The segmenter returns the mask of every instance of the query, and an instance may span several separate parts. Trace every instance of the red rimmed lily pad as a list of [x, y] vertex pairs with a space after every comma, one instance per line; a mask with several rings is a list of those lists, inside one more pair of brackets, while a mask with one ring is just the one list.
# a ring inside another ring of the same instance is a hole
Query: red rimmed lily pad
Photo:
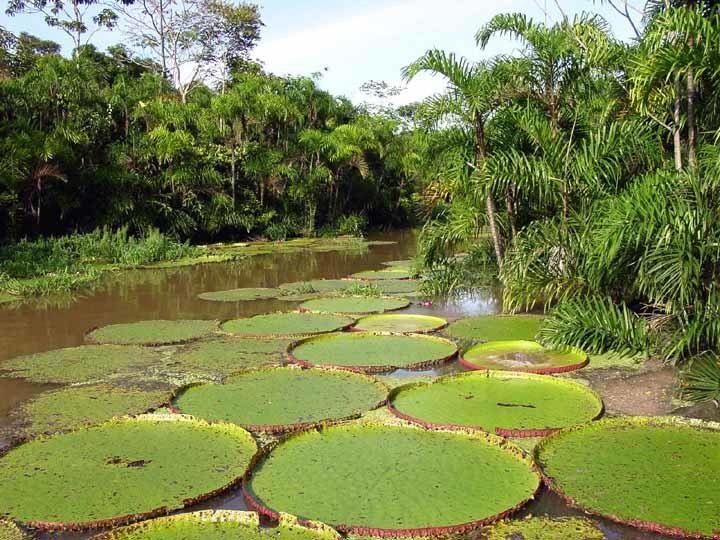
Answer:
[[369, 270], [355, 273], [350, 276], [355, 279], [372, 281], [377, 280], [386, 280], [390, 279], [397, 280], [402, 280], [409, 279], [413, 276], [407, 268], [390, 267], [380, 270]]
[[358, 320], [353, 329], [357, 331], [378, 332], [397, 333], [401, 334], [410, 333], [429, 333], [437, 331], [443, 328], [447, 325], [447, 321], [442, 318], [428, 315], [408, 314], [379, 314], [362, 317]]
[[534, 340], [542, 324], [543, 318], [535, 315], [483, 315], [458, 320], [452, 323], [445, 329], [444, 333], [454, 338], [480, 342], [522, 340]]
[[301, 310], [319, 313], [333, 313], [364, 314], [379, 313], [399, 310], [408, 307], [410, 304], [409, 300], [403, 298], [387, 297], [361, 296], [344, 296], [342, 297], [330, 297], [314, 299], [304, 302], [299, 306]]
[[542, 374], [552, 374], [570, 372], [583, 368], [589, 363], [588, 355], [579, 349], [571, 348], [561, 351], [547, 349], [537, 342], [531, 341], [517, 340], [519, 341], [499, 341], [489, 342], [471, 347], [462, 352], [460, 362], [463, 367], [472, 370], [495, 370]]
[[235, 335], [249, 337], [287, 337], [311, 335], [326, 333], [347, 329], [354, 324], [355, 319], [343, 315], [326, 313], [292, 312], [284, 312], [253, 316], [249, 318], [229, 320], [221, 324], [221, 330]]
[[147, 320], [138, 322], [109, 325], [92, 330], [85, 336], [87, 341], [99, 344], [134, 345], [154, 346], [187, 343], [198, 340], [211, 334], [218, 330], [218, 322], [209, 320]]
[[284, 294], [284, 290], [269, 288], [240, 288], [230, 290], [207, 292], [199, 294], [198, 298], [209, 301], [222, 302], [235, 302], [274, 299]]

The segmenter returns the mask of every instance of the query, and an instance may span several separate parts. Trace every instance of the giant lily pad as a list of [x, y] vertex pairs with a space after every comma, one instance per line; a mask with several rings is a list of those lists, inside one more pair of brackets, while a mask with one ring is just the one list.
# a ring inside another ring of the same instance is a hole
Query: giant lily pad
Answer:
[[402, 298], [378, 297], [349, 296], [347, 297], [333, 297], [313, 299], [306, 302], [300, 305], [300, 309], [313, 312], [338, 313], [361, 314], [377, 313], [402, 309], [409, 306], [410, 302], [406, 299]]
[[410, 271], [404, 268], [387, 268], [382, 270], [372, 270], [359, 272], [351, 275], [351, 278], [365, 280], [387, 280], [385, 279], [402, 280], [412, 278]]
[[383, 266], [408, 268], [413, 267], [414, 261], [409, 259], [403, 260], [395, 260], [387, 261], [382, 263]]
[[88, 341], [101, 344], [142, 345], [146, 346], [176, 344], [190, 342], [206, 336], [216, 331], [218, 327], [217, 321], [199, 320], [150, 320], [133, 323], [117, 324], [103, 327], [90, 331], [86, 337]]
[[717, 510], [720, 500], [720, 425], [671, 417], [644, 418], [644, 417], [610, 419], [560, 432], [540, 443], [535, 452], [536, 458], [542, 468], [549, 486], [572, 504], [592, 513], [646, 530], [672, 535], [697, 538], [712, 537], [720, 531], [720, 514]]
[[95, 537], [96, 540], [229, 540], [340, 540], [339, 534], [329, 527], [317, 522], [301, 525], [296, 517], [281, 513], [278, 526], [273, 528], [261, 527], [257, 513], [226, 510], [209, 510], [199, 512], [187, 513], [160, 518], [124, 527]]
[[577, 382], [540, 375], [490, 371], [468, 373], [443, 377], [431, 383], [414, 383], [394, 389], [390, 398], [390, 409], [394, 414], [412, 422], [429, 427], [459, 427], [480, 429], [511, 437], [530, 437], [543, 436], [564, 427], [576, 425], [597, 418], [602, 412], [602, 401], [593, 391]]
[[103, 423], [115, 417], [141, 414], [157, 408], [170, 401], [173, 393], [166, 388], [126, 388], [103, 384], [81, 386], [72, 386], [40, 394], [31, 400], [21, 404], [11, 415], [14, 419], [12, 432], [22, 437], [29, 437], [41, 434], [48, 434], [77, 428], [81, 426]]
[[325, 313], [286, 312], [288, 313], [276, 313], [226, 321], [220, 326], [223, 331], [237, 335], [256, 337], [284, 337], [319, 334], [346, 329], [354, 323], [354, 319], [340, 315]]
[[369, 377], [344, 371], [286, 367], [280, 368], [252, 370], [233, 377], [224, 384], [211, 384], [190, 387], [176, 399], [175, 404], [182, 412], [214, 421], [233, 422], [251, 430], [280, 432], [329, 421], [353, 418], [380, 405], [387, 398], [387, 387]]
[[606, 540], [606, 536], [592, 521], [582, 518], [558, 518], [534, 517], [521, 520], [501, 521], [483, 530], [483, 539], [488, 540]]
[[[539, 485], [538, 477], [529, 458], [519, 449], [491, 435], [481, 433], [465, 434], [365, 423], [340, 425], [319, 430], [301, 432], [265, 449], [244, 485], [248, 505], [270, 517], [275, 517], [279, 509], [310, 519], [317, 519], [333, 525], [342, 532], [387, 536], [422, 534], [436, 536], [466, 530], [492, 522], [519, 508], [532, 498]], [[431, 486], [432, 496], [427, 496], [427, 486]]]
[[266, 299], [273, 299], [282, 295], [283, 291], [278, 289], [268, 288], [241, 288], [229, 290], [201, 293], [198, 297], [203, 300], [223, 302], [229, 302], [250, 301]]
[[2, 520], [0, 520], [0, 540], [25, 540], [29, 538], [13, 523]]
[[405, 333], [428, 333], [436, 331], [446, 326], [448, 321], [439, 317], [425, 315], [409, 314], [380, 314], [376, 315], [369, 315], [358, 320], [354, 327], [354, 330], [374, 332]]
[[168, 358], [162, 369], [167, 373], [184, 374], [196, 379], [222, 380], [229, 375], [251, 368], [268, 366], [281, 364], [285, 362], [285, 353], [290, 342], [288, 340], [274, 339], [246, 338], [226, 337], [226, 338], [195, 342], [186, 346], [178, 353]]
[[574, 347], [561, 351], [547, 349], [537, 342], [517, 340], [519, 341], [498, 341], [485, 343], [471, 347], [463, 352], [460, 362], [464, 367], [473, 370], [492, 369], [541, 374], [551, 374], [569, 372], [585, 367], [588, 363], [588, 355]]
[[368, 373], [377, 373], [399, 369], [421, 369], [444, 362], [454, 357], [457, 352], [457, 346], [449, 340], [425, 335], [387, 335], [362, 332], [324, 335], [296, 342], [289, 350], [289, 358], [300, 365], [309, 366], [316, 365], [334, 367]]
[[190, 505], [231, 487], [244, 472], [257, 448], [249, 432], [230, 424], [210, 424], [179, 415], [148, 415], [132, 419], [114, 420], [104, 424], [67, 433], [34, 439], [12, 449], [0, 458], [0, 513], [29, 526], [44, 529], [82, 529], [129, 523]]
[[279, 288], [294, 294], [325, 293], [340, 291], [346, 290], [354, 284], [353, 280], [341, 279], [322, 279], [316, 280], [303, 281], [281, 284]]
[[383, 280], [377, 280], [372, 283], [372, 286], [384, 294], [392, 295], [395, 294], [412, 294], [417, 293], [420, 289], [420, 281], [412, 279], [387, 279]]
[[445, 332], [448, 335], [455, 338], [482, 342], [491, 341], [534, 340], [542, 323], [542, 317], [530, 315], [484, 315], [459, 320], [449, 325]]
[[120, 372], [125, 372], [140, 369], [159, 362], [162, 357], [155, 351], [144, 347], [109, 345], [88, 345], [77, 347], [54, 350], [10, 359], [0, 364], [0, 370], [5, 376], [20, 378], [39, 383], [77, 383], [99, 380]]

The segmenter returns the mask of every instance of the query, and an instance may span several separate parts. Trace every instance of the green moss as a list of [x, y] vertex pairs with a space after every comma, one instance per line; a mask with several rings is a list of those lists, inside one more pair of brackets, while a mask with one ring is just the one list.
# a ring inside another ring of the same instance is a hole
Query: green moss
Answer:
[[48, 434], [77, 428], [83, 426], [102, 423], [119, 416], [136, 415], [155, 409], [171, 400], [172, 392], [167, 389], [122, 388], [106, 384], [83, 386], [73, 386], [43, 393], [21, 405], [10, 414], [14, 419], [12, 432], [21, 437], [30, 437], [41, 434]]
[[444, 339], [422, 335], [386, 335], [359, 332], [326, 335], [305, 340], [292, 349], [292, 355], [298, 360], [317, 365], [331, 365], [366, 369], [380, 368], [384, 370], [395, 368], [410, 368], [416, 365], [441, 361], [455, 355], [457, 348], [454, 343]]
[[87, 334], [86, 339], [91, 342], [103, 344], [138, 345], [158, 345], [175, 344], [193, 341], [213, 333], [218, 329], [217, 321], [199, 320], [150, 320], [131, 323], [110, 325], [96, 329]]
[[299, 308], [313, 312], [342, 313], [358, 314], [375, 313], [397, 310], [407, 307], [411, 303], [406, 299], [402, 298], [347, 296], [349, 297], [325, 298], [321, 298], [310, 300], [301, 304]]
[[687, 535], [711, 536], [720, 529], [720, 514], [717, 510], [720, 502], [720, 425], [669, 417], [651, 418], [635, 417], [611, 419], [562, 432], [544, 441], [536, 450], [536, 458], [546, 475], [552, 478], [556, 488], [590, 512], [627, 521], [640, 520], [683, 529]]
[[162, 357], [158, 352], [143, 347], [111, 345], [86, 345], [84, 346], [54, 350], [15, 358], [0, 363], [0, 373], [8, 377], [23, 378], [33, 382], [42, 383], [76, 383], [96, 381], [115, 374], [138, 370], [160, 363]]
[[295, 336], [325, 333], [344, 329], [353, 324], [356, 320], [340, 315], [312, 313], [289, 312], [260, 315], [249, 318], [231, 320], [221, 324], [221, 329], [226, 332], [238, 335], [263, 336]]
[[95, 540], [219, 540], [223, 539], [234, 540], [340, 540], [339, 535], [329, 527], [319, 523], [313, 523], [306, 527], [299, 524], [297, 518], [286, 515], [281, 515], [278, 526], [270, 528], [260, 526], [258, 514], [251, 512], [243, 512], [227, 510], [211, 510], [198, 512], [181, 514], [152, 520], [129, 526], [97, 536]]
[[15, 524], [6, 521], [0, 520], [0, 540], [25, 540], [30, 538], [22, 532]]
[[539, 517], [500, 522], [483, 530], [483, 537], [487, 540], [605, 540], [606, 536], [592, 521], [582, 518], [552, 518]]
[[438, 424], [453, 424], [471, 427], [479, 427], [493, 433], [497, 428], [512, 429], [537, 429], [560, 428], [586, 422], [595, 418], [602, 412], [602, 404], [597, 395], [586, 387], [573, 381], [546, 376], [501, 372], [472, 372], [443, 377], [430, 384], [410, 385], [396, 389], [391, 396], [391, 403], [400, 412], [423, 421]]
[[360, 330], [372, 332], [415, 333], [431, 332], [439, 329], [443, 327], [447, 324], [446, 320], [439, 317], [411, 314], [379, 314], [363, 317], [356, 322], [355, 327]]
[[176, 509], [187, 505], [186, 500], [204, 495], [227, 485], [243, 474], [256, 447], [249, 433], [235, 426], [227, 425], [211, 425], [176, 415], [165, 416], [149, 415], [138, 419], [113, 421], [102, 425], [46, 438], [39, 438], [14, 448], [0, 459], [0, 512], [21, 523], [48, 522], [65, 525], [77, 524], [88, 526], [90, 522], [126, 516], [135, 516], [161, 508]]
[[331, 427], [321, 431], [310, 431], [292, 437], [275, 448], [255, 470], [249, 484], [250, 491], [269, 507], [335, 525], [348, 524], [391, 529], [422, 528], [462, 524], [492, 516], [521, 503], [531, 497], [538, 486], [538, 479], [528, 460], [501, 447], [496, 437], [481, 434], [471, 435], [374, 424], [357, 424]]
[[462, 358], [470, 366], [487, 369], [514, 371], [539, 371], [544, 370], [549, 372], [569, 369], [573, 366], [579, 366], [586, 362], [588, 357], [585, 353], [577, 349], [570, 349], [562, 351], [550, 350], [533, 341], [515, 340], [517, 341], [494, 341], [471, 347], [462, 353]]
[[282, 364], [285, 360], [285, 353], [290, 341], [277, 339], [233, 338], [229, 337], [192, 343], [183, 347], [180, 351], [168, 358], [163, 367], [164, 373], [176, 373], [192, 379], [210, 380], [221, 380], [229, 375], [247, 369]]
[[190, 387], [176, 399], [176, 404], [183, 412], [212, 421], [225, 421], [249, 427], [256, 426], [288, 426], [354, 417], [375, 407], [387, 397], [387, 390], [383, 385], [368, 377], [347, 372], [327, 370], [287, 367], [251, 371], [234, 376], [221, 385], [213, 384]]
[[454, 338], [484, 342], [489, 341], [522, 340], [534, 340], [542, 323], [542, 317], [529, 315], [484, 315], [476, 317], [462, 319], [451, 324], [445, 331], [449, 335]]
[[270, 288], [242, 288], [230, 290], [201, 293], [198, 297], [203, 300], [223, 302], [229, 302], [250, 301], [277, 298], [283, 294], [282, 290]]
[[411, 274], [409, 270], [401, 268], [389, 268], [382, 270], [372, 270], [364, 271], [353, 274], [351, 277], [356, 279], [371, 280], [383, 280], [388, 279], [399, 280], [411, 278]]

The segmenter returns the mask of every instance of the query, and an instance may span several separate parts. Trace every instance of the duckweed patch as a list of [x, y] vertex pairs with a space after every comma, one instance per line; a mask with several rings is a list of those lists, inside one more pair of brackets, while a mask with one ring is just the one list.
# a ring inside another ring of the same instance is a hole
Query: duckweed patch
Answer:
[[485, 315], [458, 320], [450, 324], [445, 331], [449, 336], [460, 339], [484, 342], [491, 341], [534, 340], [540, 328], [543, 318], [538, 316], [530, 315]]
[[404, 268], [391, 267], [380, 270], [371, 270], [355, 273], [351, 275], [352, 278], [364, 280], [384, 280], [388, 279], [399, 280], [409, 279], [412, 275], [410, 271]]
[[227, 321], [220, 326], [222, 330], [235, 335], [281, 337], [318, 334], [342, 330], [354, 324], [355, 320], [346, 316], [324, 313], [287, 312], [262, 315], [246, 318]]
[[72, 386], [43, 393], [19, 406], [11, 415], [14, 419], [12, 432], [20, 437], [30, 437], [41, 434], [47, 434], [74, 429], [84, 426], [102, 423], [119, 416], [137, 415], [157, 408], [170, 401], [172, 393], [168, 388], [160, 389], [125, 388], [104, 384]]
[[248, 432], [230, 424], [211, 424], [178, 415], [148, 415], [132, 419], [114, 420], [96, 427], [84, 428], [68, 433], [34, 439], [10, 450], [0, 460], [0, 513], [29, 526], [45, 529], [82, 529], [127, 523], [154, 516], [195, 503], [230, 487], [243, 475], [257, 447]]
[[289, 351], [289, 357], [299, 364], [309, 366], [313, 365], [337, 367], [369, 373], [375, 373], [397, 369], [420, 369], [449, 360], [457, 353], [457, 346], [449, 340], [425, 335], [388, 335], [363, 332], [324, 335], [307, 339], [294, 344]]
[[158, 352], [144, 347], [111, 345], [85, 345], [83, 346], [54, 350], [36, 354], [17, 357], [0, 363], [0, 371], [4, 376], [20, 378], [39, 383], [58, 383], [63, 384], [95, 381], [119, 373], [142, 369], [160, 362], [161, 356]]
[[272, 528], [260, 527], [258, 513], [227, 510], [209, 510], [160, 518], [129, 526], [97, 536], [95, 540], [223, 540], [340, 540], [339, 535], [328, 526], [318, 523], [310, 523], [307, 527], [299, 524], [297, 518], [283, 514], [280, 517], [278, 526]]
[[490, 371], [468, 373], [442, 377], [433, 382], [411, 384], [392, 390], [390, 398], [391, 412], [409, 421], [430, 427], [461, 427], [481, 429], [510, 437], [528, 437], [543, 436], [557, 429], [584, 423], [596, 418], [602, 413], [602, 402], [594, 392], [581, 384], [568, 380], [539, 375]]
[[14, 524], [8, 521], [0, 520], [0, 540], [25, 540], [29, 538], [23, 533], [21, 529]]
[[402, 309], [407, 307], [411, 304], [407, 299], [403, 298], [379, 297], [349, 296], [347, 297], [332, 297], [313, 299], [303, 303], [299, 306], [302, 310], [314, 312], [337, 313], [362, 314], [377, 313]]
[[572, 504], [592, 513], [647, 530], [677, 536], [708, 537], [720, 531], [720, 514], [717, 510], [720, 498], [720, 425], [672, 417], [635, 417], [610, 419], [561, 432], [543, 441], [535, 451], [536, 459], [543, 469], [548, 485]]
[[[320, 520], [333, 525], [342, 532], [380, 536], [421, 534], [438, 535], [461, 531], [486, 524], [509, 514], [533, 497], [539, 482], [530, 460], [517, 448], [487, 434], [462, 434], [368, 423], [342, 425], [299, 433], [266, 450], [245, 482], [246, 499], [250, 506], [271, 517], [280, 509], [305, 518]], [[428, 496], [428, 487], [432, 488], [432, 496]]]
[[278, 432], [329, 421], [353, 418], [382, 404], [387, 396], [387, 387], [369, 377], [344, 371], [286, 367], [248, 371], [228, 379], [225, 384], [211, 384], [190, 387], [177, 398], [176, 405], [182, 412], [213, 421], [231, 422], [253, 430]]
[[209, 301], [224, 302], [231, 302], [250, 301], [268, 299], [273, 299], [277, 298], [283, 294], [283, 290], [272, 288], [241, 288], [229, 290], [200, 293], [197, 298]]
[[138, 345], [164, 345], [185, 343], [200, 339], [214, 332], [218, 329], [217, 321], [201, 320], [149, 320], [132, 323], [118, 324], [106, 326], [90, 331], [85, 338], [89, 341], [100, 344]]
[[439, 317], [425, 315], [407, 314], [380, 314], [363, 317], [358, 320], [354, 327], [356, 330], [372, 332], [407, 333], [427, 333], [436, 331], [443, 328], [447, 325], [447, 321]]
[[483, 539], [488, 540], [606, 540], [606, 536], [592, 521], [582, 518], [557, 518], [535, 517], [521, 520], [501, 521], [483, 530]]
[[564, 373], [583, 368], [588, 364], [588, 355], [581, 351], [573, 348], [561, 351], [547, 349], [537, 342], [519, 340], [515, 341], [501, 341], [489, 342], [471, 347], [464, 351], [461, 356], [461, 364], [468, 369], [475, 370], [490, 369], [542, 374]]

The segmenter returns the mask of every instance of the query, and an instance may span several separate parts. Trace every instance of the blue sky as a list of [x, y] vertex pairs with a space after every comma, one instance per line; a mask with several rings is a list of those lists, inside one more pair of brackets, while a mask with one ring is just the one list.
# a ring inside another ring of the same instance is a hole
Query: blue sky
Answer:
[[[401, 84], [400, 69], [429, 48], [440, 47], [477, 60], [499, 52], [510, 53], [518, 46], [505, 38], [494, 39], [486, 51], [480, 51], [475, 45], [473, 37], [476, 30], [496, 13], [520, 11], [542, 21], [545, 17], [542, 7], [546, 2], [550, 19], [557, 18], [560, 13], [554, 0], [361, 0], [259, 0], [265, 25], [261, 41], [255, 53], [269, 71], [279, 74], [308, 74], [318, 71], [324, 73], [320, 85], [335, 94], [344, 94], [356, 100], [364, 99], [357, 90], [362, 83], [369, 80], [383, 80], [393, 84]], [[41, 15], [8, 17], [3, 12], [0, 16], [0, 25], [16, 32], [25, 31], [60, 42], [66, 53], [70, 51], [70, 42], [62, 33], [46, 28]], [[611, 22], [616, 36], [625, 39], [629, 37], [629, 28], [626, 22], [596, 0], [556, 0], [568, 15], [585, 11], [599, 11]], [[428, 77], [418, 77], [396, 101], [405, 102], [416, 100], [442, 89], [442, 82]], [[100, 48], [121, 41], [122, 35], [115, 33], [98, 33], [92, 41]]]

